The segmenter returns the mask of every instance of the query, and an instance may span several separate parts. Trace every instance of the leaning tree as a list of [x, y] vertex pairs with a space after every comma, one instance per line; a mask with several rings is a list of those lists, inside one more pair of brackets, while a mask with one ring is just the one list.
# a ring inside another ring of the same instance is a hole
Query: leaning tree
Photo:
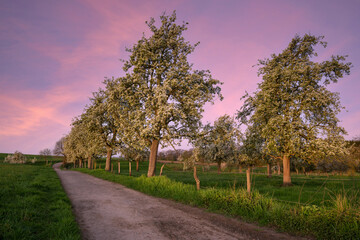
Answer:
[[176, 141], [193, 134], [199, 126], [202, 117], [203, 107], [206, 102], [213, 102], [215, 95], [221, 96], [220, 81], [213, 79], [209, 70], [193, 70], [192, 64], [188, 63], [188, 57], [195, 49], [198, 44], [193, 45], [186, 41], [182, 35], [187, 28], [187, 23], [177, 24], [175, 10], [170, 16], [160, 15], [161, 25], [157, 27], [153, 17], [147, 24], [152, 35], [148, 38], [144, 36], [131, 48], [126, 50], [131, 54], [129, 60], [125, 61], [123, 70], [127, 73], [119, 86], [126, 95], [126, 101], [131, 109], [129, 116], [132, 121], [132, 127], [123, 130], [131, 133], [133, 129], [140, 134], [141, 138], [146, 140], [150, 146], [149, 166], [147, 176], [150, 177], [155, 175], [155, 170], [159, 143], [163, 146], [174, 145]]
[[347, 56], [332, 56], [330, 60], [319, 62], [311, 61], [317, 54], [314, 47], [318, 45], [326, 46], [322, 36], [318, 37], [306, 34], [302, 37], [295, 36], [284, 51], [279, 54], [272, 54], [270, 58], [259, 60], [259, 68], [258, 73], [263, 79], [254, 95], [244, 94], [245, 103], [238, 112], [238, 117], [250, 125], [255, 124], [260, 128], [261, 135], [264, 139], [264, 151], [283, 160], [283, 185], [291, 185], [290, 168], [290, 157], [299, 157], [308, 161], [313, 160], [326, 154], [331, 155], [343, 151], [345, 130], [338, 125], [339, 120], [336, 115], [342, 110], [339, 93], [328, 91], [327, 86], [331, 83], [335, 83], [346, 74], [350, 74], [351, 63], [345, 62]]

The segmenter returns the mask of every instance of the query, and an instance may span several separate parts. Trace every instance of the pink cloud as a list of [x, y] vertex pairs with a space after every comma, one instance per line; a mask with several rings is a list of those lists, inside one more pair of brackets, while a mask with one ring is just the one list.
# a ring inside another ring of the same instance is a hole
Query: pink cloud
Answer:
[[0, 119], [0, 135], [9, 136], [22, 136], [42, 126], [44, 122], [49, 121], [55, 124], [68, 127], [73, 116], [73, 112], [59, 112], [60, 109], [82, 99], [71, 87], [60, 86], [48, 91], [20, 90], [7, 88], [6, 92], [2, 91], [0, 97], [0, 101], [5, 104], [0, 105], [0, 111], [3, 113]]
[[[296, 2], [282, 1], [271, 2], [267, 1], [228, 1], [221, 3], [214, 1], [127, 1], [109, 0], [103, 1], [82, 0], [69, 3], [54, 3], [33, 7], [29, 13], [34, 19], [23, 17], [22, 13], [9, 15], [0, 25], [0, 29], [7, 33], [0, 36], [0, 41], [5, 41], [8, 47], [0, 49], [2, 54], [6, 54], [10, 60], [16, 60], [13, 73], [5, 72], [0, 74], [0, 100], [2, 104], [0, 108], [0, 146], [5, 149], [14, 149], [16, 141], [28, 151], [41, 147], [48, 147], [70, 129], [69, 125], [73, 117], [80, 114], [92, 92], [102, 86], [101, 82], [105, 76], [123, 76], [119, 59], [127, 59], [126, 47], [130, 47], [140, 39], [143, 32], [148, 35], [148, 29], [144, 22], [152, 16], [157, 20], [159, 15], [165, 10], [170, 14], [173, 9], [177, 9], [179, 21], [189, 21], [189, 30], [183, 35], [193, 43], [200, 41], [201, 43], [189, 60], [194, 63], [194, 69], [210, 69], [214, 78], [224, 82], [223, 88], [224, 102], [216, 101], [215, 105], [205, 105], [204, 122], [213, 121], [219, 116], [225, 114], [233, 115], [241, 106], [240, 98], [247, 90], [250, 94], [255, 90], [260, 79], [257, 75], [257, 67], [252, 67], [260, 59], [265, 58], [284, 49], [295, 34], [311, 33], [328, 35], [326, 39], [329, 43], [329, 47], [320, 53], [325, 58], [332, 54], [345, 54], [347, 50], [356, 63], [356, 45], [358, 37], [354, 31], [350, 32], [341, 25], [331, 26], [333, 17], [327, 17], [338, 11], [331, 3], [326, 9], [321, 11], [309, 3], [300, 4]], [[349, 125], [349, 131], [355, 131], [356, 121], [351, 119], [359, 119], [357, 103], [359, 99], [356, 91], [358, 72], [355, 68], [348, 81], [342, 81], [333, 89], [341, 91], [345, 103], [350, 105], [349, 110], [353, 115], [342, 115], [344, 125]], [[28, 143], [32, 139], [31, 135], [37, 135], [38, 143]], [[340, 31], [348, 31], [340, 37], [336, 34]], [[27, 71], [17, 70], [17, 64]]]
[[[104, 77], [114, 74], [114, 69], [120, 69], [121, 65], [118, 60], [124, 51], [125, 44], [135, 41], [141, 34], [138, 29], [146, 29], [144, 22], [148, 18], [135, 10], [126, 14], [119, 14], [112, 9], [96, 2], [91, 2], [90, 6], [97, 12], [103, 20], [99, 27], [92, 28], [85, 32], [80, 42], [74, 45], [59, 44], [51, 39], [53, 37], [44, 32], [35, 38], [30, 33], [36, 30], [34, 26], [16, 19], [12, 19], [13, 27], [22, 30], [23, 35], [13, 34], [12, 39], [16, 39], [19, 45], [24, 46], [35, 51], [41, 56], [45, 56], [58, 63], [57, 70], [49, 76], [52, 86], [43, 90], [28, 90], [12, 77], [4, 75], [0, 77], [4, 83], [0, 98], [2, 104], [0, 109], [3, 114], [0, 119], [0, 135], [2, 146], [6, 148], [5, 142], [13, 142], [9, 139], [18, 139], [20, 146], [24, 139], [28, 139], [30, 134], [34, 133], [47, 135], [51, 132], [57, 132], [57, 136], [52, 136], [53, 143], [64, 133], [68, 132], [71, 119], [82, 112], [84, 106], [92, 91], [96, 91]], [[57, 14], [61, 14], [65, 11], [61, 8]], [[77, 19], [75, 15], [67, 15], [71, 18]], [[120, 50], [119, 45], [124, 46]], [[28, 39], [35, 39], [29, 42]]]

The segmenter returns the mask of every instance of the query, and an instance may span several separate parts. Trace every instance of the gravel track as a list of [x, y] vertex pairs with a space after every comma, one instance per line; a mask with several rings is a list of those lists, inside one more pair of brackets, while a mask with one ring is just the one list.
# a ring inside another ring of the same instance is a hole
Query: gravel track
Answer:
[[271, 229], [261, 227], [217, 214], [207, 212], [201, 209], [185, 205], [168, 200], [152, 197], [125, 187], [121, 185], [93, 177], [89, 175], [74, 171], [64, 170], [60, 170], [61, 163], [53, 165], [58, 175], [67, 194], [71, 201], [76, 219], [80, 227], [83, 239], [129, 239], [133, 240], [138, 239], [154, 239], [158, 240], [167, 239], [246, 239], [304, 239], [277, 232]]

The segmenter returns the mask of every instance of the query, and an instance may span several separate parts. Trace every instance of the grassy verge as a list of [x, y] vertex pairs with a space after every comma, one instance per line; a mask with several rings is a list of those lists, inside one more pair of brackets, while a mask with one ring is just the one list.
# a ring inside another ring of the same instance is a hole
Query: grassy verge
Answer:
[[255, 191], [250, 195], [242, 188], [224, 188], [208, 187], [197, 192], [194, 185], [176, 181], [165, 176], [159, 177], [148, 178], [143, 175], [138, 177], [132, 177], [110, 173], [103, 170], [99, 170], [77, 169], [77, 170], [109, 181], [116, 182], [133, 189], [155, 196], [170, 199], [195, 206], [203, 207], [213, 211], [243, 218], [243, 219], [257, 222], [262, 225], [274, 226], [283, 231], [299, 234], [314, 236], [319, 239], [360, 239], [360, 222], [359, 207], [351, 205], [346, 197], [340, 195], [333, 201], [331, 206], [326, 206], [307, 205], [305, 206], [284, 204], [274, 200]]
[[[348, 176], [330, 176], [301, 175], [291, 174], [293, 186], [289, 188], [282, 187], [282, 175], [274, 175], [270, 179], [264, 174], [256, 174], [257, 168], [255, 168], [251, 179], [252, 185], [252, 189], [257, 191], [263, 195], [270, 197], [276, 201], [293, 205], [315, 205], [319, 207], [331, 207], [338, 195], [345, 195], [350, 202], [360, 198], [360, 175]], [[198, 176], [201, 182], [201, 188], [234, 189], [246, 188], [246, 177], [245, 173], [240, 174], [236, 172], [229, 172], [225, 171], [220, 174], [217, 173], [217, 168], [213, 167], [209, 170], [203, 172], [202, 167], [198, 166]], [[192, 185], [195, 184], [192, 171], [182, 171], [182, 164], [166, 164], [163, 170], [163, 174], [174, 181]], [[139, 173], [135, 169], [135, 163], [132, 164], [132, 176], [137, 177], [147, 174], [148, 162], [140, 162]], [[127, 161], [121, 161], [121, 175], [127, 176], [129, 165]], [[98, 168], [104, 169], [105, 165], [105, 160], [98, 160], [96, 166]], [[115, 159], [113, 166], [114, 172], [118, 173], [118, 165]], [[157, 173], [159, 173], [162, 164], [157, 164]]]
[[64, 192], [56, 173], [51, 167], [17, 164], [0, 164], [0, 239], [80, 239], [80, 233], [73, 214], [69, 200]]

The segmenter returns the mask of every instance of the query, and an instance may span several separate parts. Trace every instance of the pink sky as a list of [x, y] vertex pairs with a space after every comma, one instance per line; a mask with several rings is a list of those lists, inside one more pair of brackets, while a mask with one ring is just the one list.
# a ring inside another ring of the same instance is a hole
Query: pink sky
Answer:
[[193, 43], [202, 42], [190, 58], [196, 69], [209, 69], [215, 77], [223, 82], [222, 91], [225, 98], [222, 102], [216, 101], [215, 105], [207, 105], [204, 115], [204, 122], [211, 121], [224, 114], [233, 115], [241, 106], [240, 98], [246, 91], [253, 92], [261, 79], [257, 77], [255, 65], [258, 59], [269, 57], [273, 53], [279, 53], [296, 34], [310, 33], [316, 35], [324, 35], [329, 47], [319, 50], [321, 60], [329, 58], [332, 54], [349, 55], [348, 60], [353, 63], [351, 75], [345, 77], [331, 87], [332, 91], [340, 92], [341, 102], [347, 109], [339, 115], [342, 124], [348, 132], [347, 140], [360, 135], [358, 125], [360, 121], [360, 73], [359, 69], [360, 55], [360, 1], [307, 0], [303, 1], [248, 1], [232, 0], [216, 1], [209, 0], [155, 1], [135, 0], [131, 1], [111, 0], [100, 1], [94, 0], [52, 1], [2, 0], [0, 6], [0, 151], [9, 153], [17, 150], [27, 153], [36, 153], [45, 148], [53, 148], [56, 141], [69, 132], [72, 118], [80, 114], [92, 93], [101, 87], [104, 77], [123, 76], [120, 59], [127, 59], [126, 47], [130, 47], [148, 30], [145, 21], [152, 17], [156, 19], [164, 11], [170, 14], [173, 10], [177, 11], [178, 20], [189, 22], [189, 29], [185, 34], [186, 39]]

